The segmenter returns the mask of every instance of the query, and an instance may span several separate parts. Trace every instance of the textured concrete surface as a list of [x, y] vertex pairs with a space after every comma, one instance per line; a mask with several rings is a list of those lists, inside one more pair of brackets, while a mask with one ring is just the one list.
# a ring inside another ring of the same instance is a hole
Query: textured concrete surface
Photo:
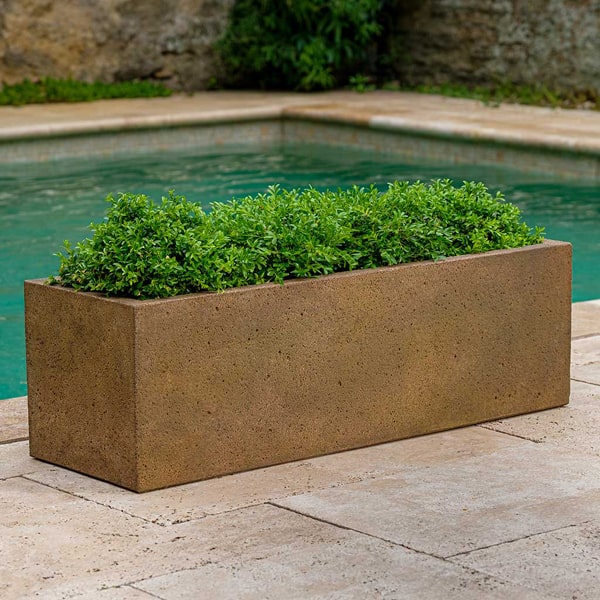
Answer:
[[549, 242], [527, 248], [331, 275], [322, 278], [248, 287], [217, 294], [197, 294], [178, 298], [140, 302], [105, 298], [32, 282], [26, 284], [26, 328], [30, 413], [31, 455], [141, 492], [183, 483], [462, 426], [567, 404], [569, 392], [571, 245]]
[[133, 426], [137, 411], [133, 376], [135, 360], [132, 344], [135, 328], [132, 309], [129, 303], [106, 300], [93, 303], [93, 297], [87, 301], [81, 296], [74, 296], [60, 288], [25, 285], [26, 342], [28, 373], [30, 445], [31, 455], [103, 478], [119, 473], [117, 482], [127, 487], [137, 487], [137, 469], [136, 456], [138, 440]]

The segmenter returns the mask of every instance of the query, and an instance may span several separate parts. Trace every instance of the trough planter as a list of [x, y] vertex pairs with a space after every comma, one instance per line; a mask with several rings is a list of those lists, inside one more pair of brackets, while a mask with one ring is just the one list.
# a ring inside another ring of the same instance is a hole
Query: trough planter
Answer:
[[452, 428], [567, 404], [569, 396], [571, 278], [571, 247], [568, 243], [548, 241], [538, 245], [446, 259], [336, 274], [317, 278], [145, 301], [106, 297], [45, 284], [41, 279], [25, 282], [27, 355], [31, 455], [139, 492]]

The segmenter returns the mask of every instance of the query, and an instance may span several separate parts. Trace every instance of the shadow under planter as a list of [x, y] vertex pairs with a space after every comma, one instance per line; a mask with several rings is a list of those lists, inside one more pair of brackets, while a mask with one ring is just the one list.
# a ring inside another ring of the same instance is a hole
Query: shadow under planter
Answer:
[[564, 405], [569, 397], [571, 290], [571, 245], [547, 240], [536, 246], [326, 276], [165, 299], [140, 301], [79, 292], [37, 280], [25, 282], [27, 359], [31, 456], [112, 482], [139, 492]]

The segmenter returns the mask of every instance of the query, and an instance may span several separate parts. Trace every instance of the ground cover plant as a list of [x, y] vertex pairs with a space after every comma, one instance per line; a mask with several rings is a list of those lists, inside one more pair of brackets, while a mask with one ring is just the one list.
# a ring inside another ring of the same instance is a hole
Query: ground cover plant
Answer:
[[90, 83], [69, 79], [56, 79], [47, 77], [34, 82], [27, 79], [19, 83], [11, 85], [4, 85], [0, 90], [0, 105], [20, 105], [41, 103], [64, 102], [83, 102], [103, 99], [159, 97], [170, 96], [173, 91], [161, 84], [143, 81], [136, 81], [112, 83]]
[[265, 194], [236, 199], [228, 203], [214, 203], [208, 211], [172, 192], [158, 204], [144, 195], [124, 194], [106, 199], [111, 203], [105, 221], [90, 226], [94, 235], [72, 247], [67, 241], [60, 257], [59, 277], [50, 277], [50, 283], [60, 283], [75, 289], [143, 299], [165, 297], [206, 290], [217, 291], [232, 287], [328, 274], [333, 272], [370, 268], [534, 244], [542, 241], [542, 229], [532, 230], [521, 221], [519, 208], [505, 201], [499, 193], [493, 197], [482, 183], [465, 182], [461, 187], [454, 187], [448, 179], [429, 183], [394, 182], [381, 192], [375, 186], [333, 191], [319, 191], [313, 188], [287, 190], [272, 185]]
[[489, 105], [498, 105], [502, 103], [507, 103], [562, 108], [600, 110], [600, 94], [594, 90], [588, 89], [556, 90], [543, 85], [522, 85], [509, 82], [502, 82], [485, 85], [471, 85], [450, 83], [437, 85], [426, 84], [411, 86], [406, 86], [396, 83], [383, 84], [383, 89], [394, 90], [415, 91], [420, 93], [437, 94], [452, 97], [475, 99]]

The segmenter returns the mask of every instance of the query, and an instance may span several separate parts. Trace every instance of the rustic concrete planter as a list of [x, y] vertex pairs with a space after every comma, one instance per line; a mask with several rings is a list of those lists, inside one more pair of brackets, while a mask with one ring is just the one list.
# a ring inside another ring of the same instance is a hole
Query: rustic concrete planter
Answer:
[[149, 301], [112, 299], [28, 280], [25, 285], [31, 456], [92, 475], [136, 491], [144, 491], [225, 474], [423, 434], [566, 404], [569, 396], [571, 245], [549, 241], [537, 246], [419, 263], [237, 289]]

